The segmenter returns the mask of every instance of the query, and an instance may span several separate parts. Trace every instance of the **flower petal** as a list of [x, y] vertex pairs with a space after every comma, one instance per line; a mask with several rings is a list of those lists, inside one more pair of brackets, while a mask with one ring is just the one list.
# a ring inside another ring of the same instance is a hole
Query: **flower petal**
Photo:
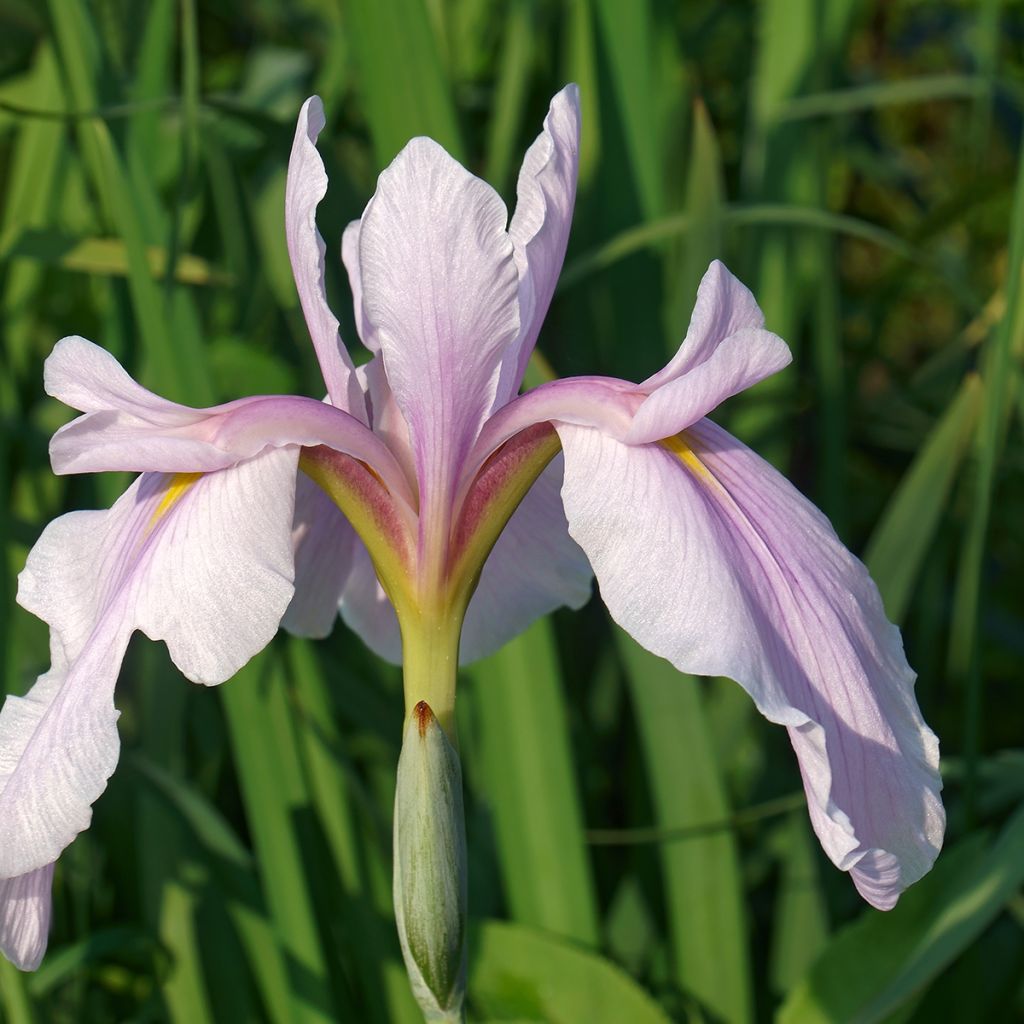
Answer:
[[316, 210], [327, 191], [328, 181], [322, 160], [316, 148], [316, 141], [325, 123], [323, 104], [315, 95], [305, 102], [300, 111], [287, 172], [285, 204], [286, 239], [294, 277], [302, 308], [332, 404], [365, 422], [361, 393], [355, 381], [352, 361], [340, 337], [338, 321], [328, 306], [325, 288], [325, 244], [316, 226]]
[[542, 131], [526, 153], [517, 183], [517, 204], [509, 226], [519, 278], [520, 336], [503, 363], [498, 401], [501, 405], [517, 392], [551, 300], [564, 259], [575, 201], [580, 129], [579, 88], [570, 83], [552, 99]]
[[18, 602], [52, 626], [69, 662], [78, 657], [100, 621], [115, 614], [154, 639], [165, 640], [176, 665], [192, 680], [214, 684], [230, 677], [271, 639], [292, 595], [293, 561], [291, 534], [298, 450], [274, 449], [225, 471], [198, 476], [147, 474], [139, 478], [109, 511], [72, 512], [50, 523], [33, 549], [19, 580]]
[[518, 397], [499, 409], [489, 418], [479, 436], [466, 463], [466, 476], [471, 478], [493, 452], [516, 434], [540, 423], [556, 422], [597, 428], [608, 436], [624, 438], [631, 428], [635, 412], [647, 398], [635, 384], [614, 378], [593, 377], [562, 378], [542, 385]]
[[559, 427], [567, 464], [563, 495], [571, 533], [587, 553], [612, 616], [643, 645], [687, 673], [730, 676], [743, 684], [767, 718], [786, 725], [800, 761], [813, 824], [826, 852], [841, 869], [849, 871], [864, 898], [881, 909], [894, 905], [900, 891], [928, 871], [941, 845], [944, 817], [939, 795], [937, 740], [921, 719], [898, 631], [886, 620], [878, 593], [864, 568], [841, 544], [825, 518], [773, 469], [719, 428], [704, 420], [685, 433], [673, 452], [661, 445], [630, 447], [585, 428]]
[[362, 285], [359, 253], [361, 229], [361, 220], [354, 220], [347, 225], [343, 233], [341, 251], [343, 263], [348, 275], [353, 303], [353, 310], [358, 333], [365, 348], [376, 355], [380, 349], [379, 342], [373, 332], [371, 325], [367, 322], [362, 299]]
[[726, 399], [748, 388], [788, 365], [792, 358], [789, 348], [781, 338], [762, 329], [744, 328], [725, 338], [706, 359], [655, 390], [639, 408], [624, 439], [629, 444], [647, 443], [675, 435], [700, 419]]
[[102, 630], [69, 668], [56, 666], [38, 680], [24, 697], [8, 696], [0, 713], [0, 866], [0, 879], [26, 876], [52, 865], [65, 847], [91, 823], [91, 805], [103, 791], [119, 757], [118, 714], [113, 705], [113, 689], [130, 633], [118, 622]]
[[82, 412], [89, 413], [116, 410], [139, 418], [150, 424], [168, 427], [186, 426], [204, 419], [204, 413], [164, 399], [150, 392], [134, 381], [109, 352], [79, 336], [70, 336], [59, 340], [44, 364], [44, 388], [47, 394]]
[[351, 570], [342, 596], [341, 613], [346, 625], [353, 630], [374, 653], [393, 664], [402, 664], [402, 645], [400, 628], [393, 606], [380, 584], [365, 545], [357, 540], [353, 556]]
[[23, 971], [34, 971], [39, 967], [47, 946], [52, 909], [52, 880], [54, 867], [52, 863], [25, 875], [0, 880], [0, 951], [14, 966]]
[[700, 284], [687, 333], [678, 351], [666, 367], [643, 382], [641, 386], [645, 391], [650, 392], [677, 378], [706, 360], [722, 341], [740, 330], [764, 327], [764, 317], [751, 292], [716, 259], [711, 263]]
[[500, 197], [486, 184], [473, 176], [430, 139], [413, 139], [382, 174], [361, 222], [360, 243], [362, 303], [369, 326], [378, 338], [392, 392], [409, 426], [421, 489], [420, 506], [427, 521], [450, 502], [462, 463], [495, 397], [501, 357], [519, 333], [518, 280], [511, 242], [505, 230], [507, 214]]
[[294, 635], [321, 638], [329, 635], [338, 616], [341, 598], [352, 564], [356, 534], [346, 518], [324, 492], [304, 474], [300, 473], [297, 478], [293, 540], [295, 552], [295, 593], [280, 624]]
[[189, 679], [210, 684], [228, 678], [271, 639], [293, 593], [291, 535], [297, 450], [280, 448], [224, 471], [196, 478], [146, 475], [137, 480], [109, 511], [73, 512], [49, 524], [36, 544], [19, 579], [18, 602], [50, 625], [54, 666], [24, 698], [8, 697], [0, 718], [0, 878], [16, 877], [49, 864], [91, 819], [90, 805], [103, 790], [119, 755], [112, 692], [128, 640], [135, 628], [166, 642], [172, 659]]
[[560, 494], [562, 479], [562, 458], [558, 455], [541, 475], [513, 514], [487, 559], [467, 611], [460, 648], [460, 663], [465, 664], [487, 656], [523, 631], [536, 619], [564, 605], [578, 609], [590, 599], [593, 574], [582, 550], [569, 536]]
[[45, 364], [47, 393], [87, 413], [61, 428], [51, 441], [50, 452], [55, 473], [118, 471], [153, 472], [206, 472], [226, 468], [270, 448], [288, 445], [315, 446], [321, 444], [349, 454], [371, 466], [398, 497], [411, 503], [413, 499], [405, 475], [384, 442], [356, 418], [328, 404], [304, 397], [260, 396], [198, 410], [168, 402], [136, 384], [107, 352], [82, 338], [72, 337], [58, 342]]

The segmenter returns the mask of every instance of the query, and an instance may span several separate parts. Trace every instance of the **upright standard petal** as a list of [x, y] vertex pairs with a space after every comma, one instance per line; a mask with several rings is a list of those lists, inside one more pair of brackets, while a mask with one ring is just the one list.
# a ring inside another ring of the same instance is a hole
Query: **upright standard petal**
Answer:
[[211, 685], [229, 677], [272, 638], [293, 593], [291, 532], [297, 449], [273, 450], [231, 469], [206, 475], [143, 475], [109, 511], [72, 512], [49, 525], [33, 549], [19, 581], [18, 602], [51, 625], [54, 667], [24, 698], [8, 697], [0, 717], [0, 878], [15, 878], [55, 861], [63, 848], [90, 823], [90, 805], [102, 792], [119, 756], [112, 692], [127, 643], [135, 628], [166, 642], [172, 658], [188, 678]]
[[362, 299], [362, 285], [359, 253], [361, 229], [361, 220], [355, 220], [348, 224], [343, 233], [341, 250], [342, 260], [348, 276], [353, 303], [353, 311], [358, 333], [365, 348], [376, 355], [379, 351], [380, 346], [366, 317]]
[[46, 949], [52, 911], [52, 898], [51, 894], [54, 865], [49, 864], [25, 875], [9, 879], [0, 879], [0, 951], [14, 966], [23, 971], [34, 971], [39, 967]]
[[322, 102], [315, 96], [306, 101], [300, 111], [287, 172], [285, 207], [286, 239], [299, 298], [332, 404], [365, 422], [361, 393], [355, 381], [352, 361], [340, 337], [338, 322], [327, 302], [325, 287], [325, 244], [316, 226], [316, 209], [326, 193], [328, 181], [322, 160], [316, 148], [316, 142], [325, 120]]
[[421, 490], [420, 506], [425, 524], [450, 501], [464, 459], [495, 399], [501, 357], [519, 333], [518, 280], [511, 242], [505, 230], [507, 213], [499, 196], [488, 185], [473, 176], [430, 139], [414, 139], [382, 174], [360, 225], [360, 261], [363, 310], [380, 346], [391, 390], [409, 428]]
[[502, 404], [517, 392], [552, 297], [565, 255], [575, 201], [580, 129], [579, 89], [571, 83], [552, 98], [542, 131], [526, 153], [517, 183], [517, 204], [509, 226], [519, 278], [520, 335], [503, 364], [497, 403]]
[[937, 740], [921, 719], [898, 631], [886, 620], [878, 592], [862, 565], [842, 546], [826, 519], [773, 469], [721, 429], [704, 420], [675, 439], [659, 445], [627, 446], [586, 428], [559, 426], [567, 465], [563, 493], [570, 532], [590, 558], [605, 602], [615, 619], [643, 645], [689, 674], [729, 676], [742, 684], [767, 718], [787, 726], [800, 762], [813, 824], [826, 851], [839, 868], [849, 871], [862, 896], [879, 909], [893, 906], [901, 891], [928, 871], [941, 845], [944, 819], [939, 793]]

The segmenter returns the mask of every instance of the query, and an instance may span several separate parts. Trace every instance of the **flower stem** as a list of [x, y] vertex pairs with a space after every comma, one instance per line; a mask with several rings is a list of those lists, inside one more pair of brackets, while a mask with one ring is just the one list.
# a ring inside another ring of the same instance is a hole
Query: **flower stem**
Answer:
[[413, 714], [415, 708], [422, 700], [428, 704], [453, 745], [458, 749], [454, 714], [459, 642], [463, 617], [447, 609], [439, 609], [436, 614], [424, 614], [408, 613], [401, 616], [403, 648], [403, 672], [406, 718]]

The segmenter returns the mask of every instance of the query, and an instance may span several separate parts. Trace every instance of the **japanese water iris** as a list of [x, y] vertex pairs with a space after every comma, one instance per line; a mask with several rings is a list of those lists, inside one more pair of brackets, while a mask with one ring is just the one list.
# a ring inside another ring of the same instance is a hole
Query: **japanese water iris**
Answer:
[[84, 414], [56, 433], [50, 451], [56, 473], [134, 470], [139, 478], [110, 510], [70, 512], [45, 529], [20, 578], [19, 601], [51, 626], [51, 668], [23, 698], [9, 697], [0, 716], [0, 946], [19, 967], [36, 967], [45, 947], [53, 863], [89, 819], [119, 756], [113, 687], [132, 632], [164, 640], [177, 666], [194, 682], [220, 684], [270, 641], [279, 625], [303, 635], [326, 635], [338, 613], [377, 653], [404, 664], [406, 719], [396, 818], [396, 908], [410, 975], [428, 1014], [458, 1016], [465, 891], [461, 806], [453, 713], [457, 664], [488, 654], [548, 610], [587, 601], [593, 572], [610, 613], [639, 642], [686, 673], [729, 676], [746, 688], [765, 717], [787, 727], [803, 776], [812, 822], [826, 852], [871, 904], [884, 909], [932, 866], [944, 832], [936, 740], [921, 718], [899, 636], [862, 564], [842, 546], [826, 519], [777, 472], [706, 417], [719, 403], [787, 365], [789, 349], [768, 331], [752, 294], [716, 261], [701, 282], [688, 332], [671, 363], [641, 384], [599, 377], [564, 379], [517, 394], [560, 270], [574, 204], [579, 120], [576, 90], [571, 86], [554, 97], [542, 132], [526, 154], [512, 220], [497, 193], [428, 139], [412, 140], [379, 179], [375, 196], [341, 241], [361, 340], [373, 358], [355, 368], [324, 292], [325, 247], [313, 219], [328, 182], [315, 146], [324, 115], [315, 97], [301, 111], [289, 165], [286, 198], [287, 241], [298, 293], [325, 382], [328, 398], [257, 397], [199, 410], [168, 402], [143, 389], [103, 350], [76, 336], [59, 342], [46, 364], [46, 391]]

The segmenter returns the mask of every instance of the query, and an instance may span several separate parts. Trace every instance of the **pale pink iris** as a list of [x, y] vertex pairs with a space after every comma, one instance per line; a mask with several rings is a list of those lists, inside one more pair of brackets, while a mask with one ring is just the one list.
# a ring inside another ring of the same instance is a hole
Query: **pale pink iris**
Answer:
[[801, 767], [813, 825], [828, 855], [872, 904], [885, 909], [932, 865], [944, 833], [936, 739], [921, 719], [900, 638], [862, 564], [842, 546], [826, 519], [779, 474], [705, 416], [722, 401], [787, 364], [789, 349], [766, 329], [752, 294], [716, 261], [701, 283], [689, 329], [674, 360], [641, 385], [596, 377], [557, 381], [516, 397], [563, 260], [574, 201], [579, 121], [576, 89], [555, 96], [541, 134], [525, 156], [512, 221], [497, 193], [428, 139], [413, 139], [383, 174], [362, 218], [346, 230], [342, 246], [362, 342], [374, 358], [355, 369], [324, 292], [324, 245], [313, 220], [328, 183], [315, 144], [324, 116], [315, 97], [302, 108], [287, 175], [287, 239], [297, 288], [326, 384], [328, 402], [296, 397], [257, 397], [197, 411], [159, 398], [132, 381], [112, 357], [80, 337], [61, 340], [46, 364], [46, 391], [85, 414], [56, 433], [50, 452], [56, 473], [131, 470], [142, 474], [110, 510], [72, 512], [50, 524], [28, 557], [17, 599], [50, 625], [52, 667], [23, 698], [9, 697], [0, 716], [0, 949], [21, 968], [37, 966], [45, 948], [53, 863], [89, 819], [119, 756], [113, 689], [128, 640], [136, 629], [164, 642], [185, 676], [208, 685], [225, 680], [270, 641], [279, 625], [306, 636], [327, 634], [338, 612], [380, 655], [401, 661], [400, 630], [363, 542], [333, 502], [297, 466], [334, 451], [365, 475], [367, 508], [410, 543], [399, 561], [411, 592], [429, 602], [446, 585], [457, 525], [487, 514], [480, 474], [543, 423], [554, 426], [562, 448], [518, 507], [487, 560], [466, 614], [461, 659], [484, 656], [558, 605], [580, 606], [589, 596], [592, 569], [611, 615], [642, 644], [687, 673], [730, 676], [746, 688], [765, 717], [787, 727]]

